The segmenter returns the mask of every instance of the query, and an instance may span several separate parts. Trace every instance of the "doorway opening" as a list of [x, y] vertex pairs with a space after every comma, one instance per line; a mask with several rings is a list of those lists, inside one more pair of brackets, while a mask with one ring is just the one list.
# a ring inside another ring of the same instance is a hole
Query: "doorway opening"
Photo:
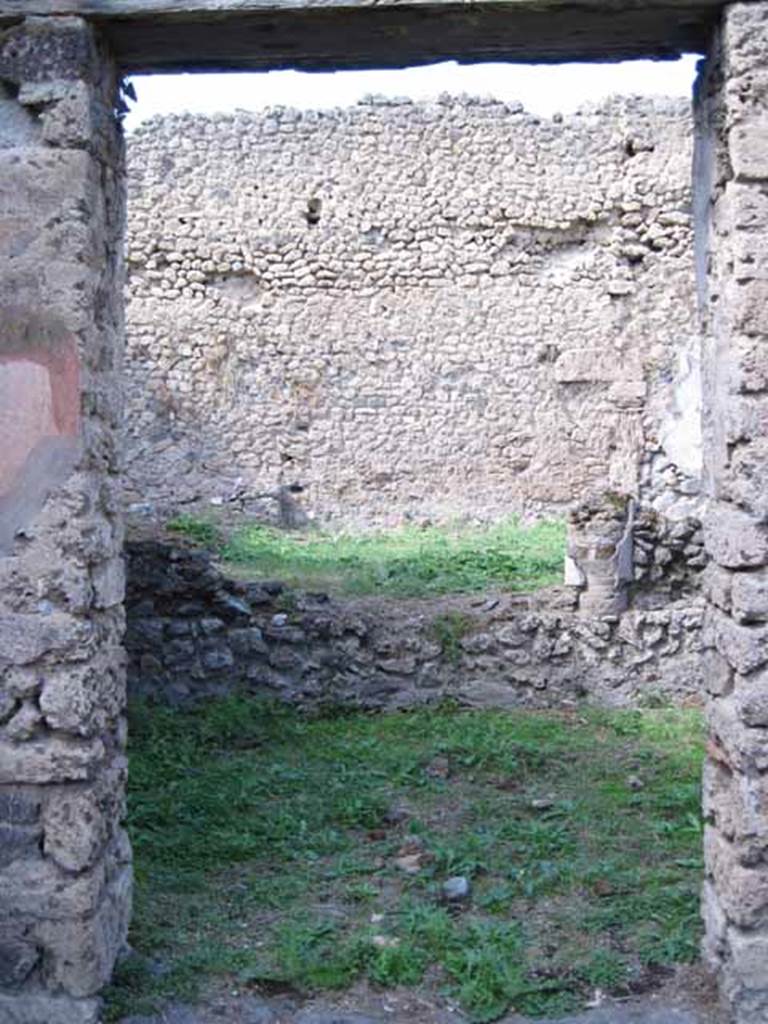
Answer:
[[[129, 140], [128, 306], [131, 518], [138, 533], [128, 607], [132, 685], [143, 703], [134, 723], [133, 816], [139, 882], [134, 958], [119, 977], [112, 999], [191, 998], [197, 981], [225, 1005], [224, 984], [277, 1013], [353, 999], [358, 1007], [426, 1021], [454, 1009], [478, 1021], [514, 1012], [549, 1015], [656, 990], [698, 954], [700, 712], [697, 708], [701, 553], [697, 424], [697, 342], [690, 212], [691, 125], [686, 101], [613, 100], [573, 114], [531, 115], [514, 102], [443, 97], [431, 102], [375, 97], [345, 110], [234, 111], [210, 117], [180, 114], [149, 123]], [[625, 615], [587, 608], [592, 555], [619, 532], [608, 559]], [[560, 581], [567, 508], [596, 493], [571, 520], [572, 588], [535, 593], [515, 575], [527, 557], [548, 586]], [[473, 579], [479, 562], [502, 561], [517, 542], [522, 552], [507, 576]], [[499, 533], [511, 510], [521, 521], [552, 520], [538, 535]], [[405, 547], [366, 559], [365, 547], [393, 530]], [[629, 568], [619, 577], [619, 539], [632, 538]], [[468, 561], [459, 541], [474, 532], [477, 543]], [[338, 581], [352, 562], [352, 594]]]

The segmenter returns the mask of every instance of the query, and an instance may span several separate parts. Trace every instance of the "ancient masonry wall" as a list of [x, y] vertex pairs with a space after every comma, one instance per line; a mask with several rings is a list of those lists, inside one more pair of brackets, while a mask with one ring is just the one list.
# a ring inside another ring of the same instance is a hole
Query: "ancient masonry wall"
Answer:
[[[264, 113], [157, 119], [135, 132], [129, 143], [128, 418], [128, 500], [139, 506], [233, 499], [238, 506], [347, 523], [392, 523], [411, 516], [501, 515], [550, 511], [605, 486], [690, 510], [699, 475], [697, 325], [695, 317], [690, 206], [691, 128], [687, 102], [616, 100], [566, 119], [537, 120], [514, 105], [472, 100], [422, 103], [374, 101], [324, 114], [275, 108]], [[281, 504], [264, 499], [292, 485], [303, 487]]]
[[134, 695], [179, 705], [238, 691], [307, 707], [338, 706], [372, 709], [400, 709], [450, 698], [472, 707], [574, 707], [581, 703], [632, 706], [664, 701], [698, 700], [702, 690], [702, 605], [696, 571], [678, 574], [674, 588], [661, 595], [656, 587], [643, 587], [634, 596], [633, 606], [619, 615], [583, 614], [571, 588], [555, 588], [532, 595], [496, 594], [394, 602], [380, 599], [337, 599], [286, 590], [279, 582], [242, 583], [218, 572], [208, 554], [153, 540], [128, 544], [127, 637], [129, 686]]
[[127, 932], [131, 888], [130, 849], [121, 825], [125, 768], [123, 709], [124, 697], [122, 536], [117, 476], [122, 331], [120, 245], [123, 223], [122, 145], [115, 127], [116, 73], [91, 30], [78, 18], [32, 19], [0, 33], [0, 450], [0, 1020], [6, 1024], [95, 1024], [99, 1018], [97, 993], [108, 979]]
[[705, 523], [705, 540], [712, 563], [706, 571], [709, 608], [706, 631], [713, 648], [704, 672], [711, 695], [709, 756], [705, 772], [706, 956], [720, 972], [734, 1022], [754, 1024], [768, 1020], [768, 526], [768, 381], [765, 348], [768, 338], [768, 3], [753, 3], [726, 7], [722, 31], [699, 89], [696, 181], [701, 201], [697, 214], [698, 244], [705, 317], [705, 440], [707, 483], [712, 502]]

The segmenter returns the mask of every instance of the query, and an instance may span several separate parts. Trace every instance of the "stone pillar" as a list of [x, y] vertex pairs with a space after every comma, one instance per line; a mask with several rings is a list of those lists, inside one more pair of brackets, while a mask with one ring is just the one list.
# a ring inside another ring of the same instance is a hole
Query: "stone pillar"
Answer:
[[720, 974], [724, 995], [737, 1024], [763, 1024], [768, 1018], [768, 2], [754, 2], [728, 6], [697, 87], [697, 141], [694, 182], [697, 198], [697, 259], [704, 325], [703, 377], [704, 389], [703, 417], [706, 485], [710, 502], [705, 518], [705, 543], [711, 562], [705, 573], [708, 602], [707, 631], [711, 648], [707, 653], [704, 674], [710, 694], [708, 759], [705, 768], [705, 958]]
[[131, 891], [130, 850], [122, 828], [124, 779], [123, 571], [118, 475], [122, 327], [120, 245], [123, 227], [122, 143], [113, 110], [118, 76], [91, 29], [78, 18], [29, 18], [0, 34], [0, 1020], [5, 1024], [94, 1024], [99, 1015], [98, 991], [108, 979], [126, 933]]
[[586, 499], [573, 508], [569, 515], [568, 524], [565, 584], [577, 588], [579, 592], [578, 608], [580, 614], [591, 617], [620, 615], [628, 606], [628, 586], [633, 577], [632, 533], [633, 517], [633, 501], [626, 496], [608, 492]]

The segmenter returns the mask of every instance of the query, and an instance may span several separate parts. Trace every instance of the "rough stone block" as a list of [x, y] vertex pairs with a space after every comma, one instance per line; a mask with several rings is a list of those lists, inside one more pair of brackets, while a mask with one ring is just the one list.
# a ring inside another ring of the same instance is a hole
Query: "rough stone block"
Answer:
[[765, 776], [754, 773], [750, 775], [733, 771], [721, 761], [711, 758], [705, 763], [703, 777], [703, 808], [705, 819], [730, 841], [765, 843], [768, 838], [768, 780]]
[[706, 868], [715, 885], [723, 912], [731, 923], [739, 928], [749, 929], [762, 925], [768, 917], [768, 867], [764, 865], [749, 867], [742, 862], [748, 851], [736, 843], [729, 842], [711, 827], [706, 827], [704, 847]]
[[215, 646], [211, 646], [201, 652], [201, 660], [205, 670], [215, 672], [227, 670], [232, 668], [234, 664], [234, 659], [231, 649], [226, 645], [219, 645]]
[[703, 522], [706, 551], [717, 564], [727, 568], [751, 568], [768, 564], [768, 531], [751, 516], [739, 509], [721, 502], [716, 502], [708, 509]]
[[47, 793], [42, 818], [44, 833], [43, 852], [67, 871], [79, 872], [93, 865], [115, 833], [118, 824], [125, 816], [124, 788], [127, 775], [127, 762], [124, 756], [117, 756], [109, 766], [102, 769], [96, 781], [88, 786], [67, 786], [51, 788]]
[[35, 930], [37, 939], [46, 951], [45, 981], [52, 990], [64, 990], [68, 995], [79, 997], [95, 995], [109, 979], [114, 961], [126, 940], [130, 913], [132, 884], [130, 868], [123, 867], [110, 883], [95, 914], [84, 918], [42, 922]]
[[0, 87], [0, 139], [4, 148], [18, 148], [35, 146], [40, 144], [42, 137], [42, 130], [38, 118], [32, 113], [23, 109], [12, 95], [12, 90], [5, 85]]
[[125, 571], [122, 557], [116, 557], [100, 563], [92, 569], [92, 580], [96, 608], [109, 608], [122, 604], [125, 593]]
[[499, 643], [506, 647], [519, 648], [525, 646], [529, 640], [529, 634], [522, 630], [516, 622], [510, 622], [500, 627], [496, 632], [496, 638]]
[[[696, 670], [704, 690], [712, 696], [724, 696], [731, 692], [733, 685], [733, 670], [723, 656], [717, 651], [711, 648], [707, 648], [691, 656], [692, 668]], [[679, 658], [677, 656], [671, 671], [677, 674]]]
[[239, 658], [254, 654], [266, 654], [268, 650], [261, 630], [256, 626], [229, 630], [228, 639], [235, 656]]
[[25, 791], [0, 790], [0, 822], [8, 824], [27, 825], [35, 825], [39, 819], [41, 800], [39, 794]]
[[62, 867], [69, 871], [79, 872], [93, 865], [108, 837], [108, 823], [92, 793], [83, 792], [70, 795], [61, 792], [58, 799], [49, 801], [44, 817], [45, 831], [44, 849], [47, 856], [51, 857]]
[[[69, 311], [76, 304], [61, 275], [68, 269], [72, 284], [84, 284], [91, 279], [94, 269], [79, 259], [100, 226], [97, 214], [101, 193], [98, 163], [87, 153], [75, 149], [35, 149], [0, 151], [0, 173], [6, 186], [0, 199], [0, 214], [3, 226], [0, 236], [0, 252], [5, 258], [13, 257], [22, 265], [34, 266], [35, 261], [48, 260], [46, 287], [50, 287], [56, 310]], [[38, 312], [33, 322], [48, 325], [49, 332], [56, 322]], [[10, 297], [10, 311], [18, 307], [19, 294]], [[39, 229], [32, 233], [30, 226], [32, 215]], [[20, 232], [14, 243], [11, 229]], [[62, 181], [67, 181], [67, 189], [61, 187]]]
[[[37, 611], [34, 594], [55, 592], [58, 596], [57, 606], [64, 612], [79, 616], [88, 614], [91, 607], [93, 592], [86, 560], [66, 558], [66, 552], [82, 548], [73, 528], [77, 513], [69, 509], [69, 502], [62, 499], [62, 491], [74, 482], [71, 476], [57, 493], [56, 497], [50, 497], [34, 523], [33, 533], [28, 522], [26, 529], [27, 542], [21, 549], [17, 548], [13, 558], [0, 558], [0, 615], [5, 611], [31, 613]], [[69, 528], [55, 521], [54, 507], [70, 520]], [[19, 600], [21, 594], [29, 595], [21, 606]]]
[[768, 990], [768, 934], [747, 932], [731, 926], [727, 932], [727, 945], [733, 964], [733, 969], [738, 977], [740, 985], [753, 990]]
[[4, 995], [0, 993], [0, 1021], [4, 1024], [99, 1024], [101, 1004], [101, 999], [75, 999], [65, 996], [52, 996], [41, 994], [32, 994]]
[[105, 869], [103, 863], [90, 872], [76, 876], [66, 875], [50, 860], [38, 859], [33, 861], [20, 861], [0, 872], [0, 916], [13, 914], [38, 920], [65, 920], [70, 918], [91, 916], [99, 909], [105, 881]]
[[[162, 620], [157, 618], [139, 618], [131, 615], [130, 626], [130, 632], [127, 638], [128, 643], [138, 646], [159, 647], [163, 644], [164, 626]], [[175, 620], [168, 624], [168, 633], [170, 637], [188, 636], [190, 632], [189, 623], [184, 620]]]
[[723, 439], [724, 445], [731, 446], [747, 441], [768, 437], [768, 394], [764, 393], [741, 394], [737, 391], [729, 395], [721, 411], [724, 435]]
[[710, 732], [710, 756], [720, 760], [730, 771], [746, 773], [753, 772], [762, 772], [768, 770], [768, 732], [760, 728], [750, 728], [742, 720], [739, 705], [733, 694], [713, 701], [707, 710], [707, 716]]
[[768, 179], [768, 113], [759, 111], [741, 121], [732, 128], [728, 137], [729, 152], [736, 180], [740, 182]]
[[730, 963], [726, 961], [720, 979], [720, 989], [723, 1003], [726, 1007], [730, 1007], [733, 1014], [732, 1019], [738, 1024], [764, 1024], [768, 1018], [768, 994], [762, 991], [752, 991], [741, 986], [735, 971]]
[[41, 109], [42, 133], [44, 141], [51, 145], [75, 148], [84, 148], [92, 141], [94, 134], [93, 115], [97, 113], [91, 102], [90, 90], [84, 81], [58, 81], [24, 83], [19, 91], [18, 101], [21, 105]]
[[723, 208], [723, 212], [734, 228], [749, 231], [768, 231], [768, 196], [760, 188], [756, 188], [753, 184], [746, 184], [735, 181], [728, 182], [721, 204]]
[[3, 726], [4, 738], [8, 740], [23, 741], [32, 739], [38, 732], [42, 719], [38, 708], [32, 700], [22, 700]]
[[738, 505], [757, 519], [764, 521], [768, 518], [768, 442], [764, 438], [748, 442], [744, 442], [731, 446], [730, 461], [721, 473], [718, 490], [720, 496], [728, 501]]
[[[765, 341], [761, 338], [747, 337], [736, 334], [735, 325], [728, 339], [728, 348], [718, 356], [717, 363], [717, 373], [721, 383], [727, 393], [742, 394], [751, 394], [762, 393], [768, 390], [768, 370], [765, 359]], [[751, 316], [751, 308], [743, 307], [739, 315]], [[737, 311], [728, 309], [728, 317], [735, 316]], [[746, 296], [741, 294], [737, 297], [743, 302], [746, 300]], [[727, 410], [723, 410], [723, 414], [727, 417]]]
[[705, 880], [702, 891], [702, 915], [705, 927], [705, 931], [702, 946], [702, 953], [705, 964], [713, 970], [717, 970], [721, 967], [725, 952], [727, 921], [722, 909], [717, 892], [710, 880]]
[[52, 651], [78, 646], [87, 639], [88, 629], [87, 625], [70, 616], [58, 614], [52, 614], [48, 616], [12, 614], [0, 614], [0, 660], [12, 665], [25, 665], [40, 659], [42, 655]]
[[729, 612], [731, 608], [731, 592], [734, 573], [721, 567], [714, 562], [710, 562], [703, 571], [701, 578], [701, 590], [710, 602], [725, 612]]
[[33, 941], [28, 941], [13, 930], [11, 926], [0, 925], [0, 989], [16, 989], [27, 979], [39, 962], [40, 958], [39, 950]]
[[764, 41], [768, 20], [764, 3], [742, 3], [730, 4], [724, 11], [723, 34], [723, 45], [725, 53], [727, 82], [737, 83], [740, 77], [756, 71], [762, 71], [765, 66], [765, 56]]
[[[753, 261], [749, 270], [745, 270], [747, 253], [743, 254], [742, 262], [738, 262], [733, 276], [724, 287], [723, 293], [725, 306], [722, 312], [723, 322], [736, 336], [742, 334], [749, 338], [759, 338], [760, 342], [764, 342], [768, 327], [768, 315], [765, 310], [765, 304], [768, 299], [768, 279], [762, 275], [764, 264], [761, 253], [755, 250], [752, 254]], [[728, 356], [733, 351], [729, 348]]]
[[125, 688], [121, 653], [107, 648], [98, 657], [83, 664], [70, 665], [48, 670], [43, 675], [42, 690], [39, 699], [39, 707], [49, 728], [85, 737], [93, 736], [105, 730], [119, 715], [125, 703]]
[[0, 824], [0, 871], [17, 861], [24, 859], [34, 859], [40, 857], [40, 841], [42, 832], [39, 826]]
[[569, 349], [562, 352], [558, 358], [553, 368], [553, 377], [559, 383], [563, 384], [593, 382], [613, 382], [621, 378], [620, 368], [615, 360], [610, 360], [605, 352], [600, 349]]
[[742, 283], [756, 280], [765, 281], [768, 277], [768, 248], [762, 238], [751, 230], [738, 229], [733, 231], [728, 244], [726, 245], [725, 252], [733, 261], [732, 279]]
[[737, 671], [745, 675], [760, 668], [768, 662], [768, 627], [763, 625], [745, 625], [738, 623], [728, 615], [715, 608], [710, 608], [707, 614], [705, 629], [706, 636], [712, 638], [716, 648]]
[[608, 388], [607, 399], [619, 408], [628, 409], [643, 409], [647, 398], [647, 383], [642, 380], [623, 380], [612, 383]]
[[62, 17], [58, 18], [30, 17], [6, 32], [0, 41], [0, 76], [21, 86], [24, 82], [42, 82], [62, 80], [93, 82], [100, 69], [94, 37], [87, 24], [77, 17]]
[[104, 757], [105, 749], [101, 739], [81, 740], [72, 740], [56, 736], [47, 737], [20, 743], [7, 742], [0, 738], [0, 785], [11, 784], [43, 784], [53, 782], [88, 780]]
[[751, 572], [735, 572], [731, 576], [732, 614], [737, 621], [745, 623], [768, 621], [768, 570], [761, 569]]
[[734, 680], [735, 689], [734, 700], [743, 721], [748, 727], [768, 727], [768, 670], [763, 669], [747, 676], [735, 675]]

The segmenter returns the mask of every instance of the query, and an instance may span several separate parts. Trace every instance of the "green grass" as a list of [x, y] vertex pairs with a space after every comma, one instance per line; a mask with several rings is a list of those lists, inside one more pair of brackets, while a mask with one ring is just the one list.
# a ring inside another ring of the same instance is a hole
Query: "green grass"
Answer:
[[226, 563], [266, 576], [275, 576], [291, 584], [310, 589], [323, 589], [348, 594], [380, 594], [401, 597], [417, 597], [479, 591], [491, 587], [524, 590], [560, 583], [562, 579], [566, 529], [563, 521], [543, 521], [526, 529], [514, 518], [492, 527], [411, 527], [389, 532], [329, 535], [316, 532], [302, 533], [252, 525], [237, 530], [219, 551]]
[[[126, 962], [109, 993], [109, 1020], [128, 1010], [146, 1013], [160, 997], [191, 998], [218, 984], [312, 992], [345, 988], [361, 978], [382, 987], [404, 985], [452, 995], [474, 1021], [490, 1021], [512, 1008], [535, 1015], [563, 1013], [580, 1007], [596, 987], [622, 994], [642, 987], [657, 966], [696, 958], [700, 864], [699, 778], [703, 738], [701, 715], [694, 710], [590, 711], [576, 714], [471, 712], [448, 708], [394, 715], [311, 718], [254, 701], [232, 698], [192, 711], [132, 709], [130, 828], [136, 856], [137, 898], [131, 942], [140, 955]], [[440, 903], [441, 883], [455, 873], [472, 879], [472, 899], [459, 911]], [[425, 852], [419, 873], [408, 876], [394, 863], [403, 844], [418, 842]], [[438, 760], [449, 773], [430, 770]]]
[[214, 548], [220, 546], [223, 542], [221, 533], [217, 525], [211, 521], [187, 514], [181, 514], [167, 521], [166, 528], [171, 531], [178, 533], [199, 544]]

